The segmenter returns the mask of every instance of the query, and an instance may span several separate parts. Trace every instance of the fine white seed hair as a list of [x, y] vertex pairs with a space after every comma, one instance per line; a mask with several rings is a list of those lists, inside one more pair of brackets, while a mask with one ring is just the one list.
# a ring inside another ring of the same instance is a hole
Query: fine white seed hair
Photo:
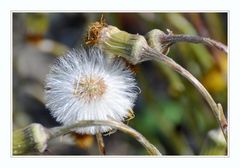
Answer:
[[[138, 88], [133, 74], [126, 65], [126, 63], [120, 59], [116, 58], [108, 59], [98, 48], [90, 48], [86, 51], [83, 47], [77, 50], [75, 49], [63, 56], [58, 58], [55, 64], [53, 64], [46, 79], [45, 91], [46, 107], [50, 110], [51, 114], [56, 120], [64, 125], [69, 125], [82, 120], [107, 120], [111, 118], [120, 122], [125, 120], [129, 114], [129, 110], [133, 108], [138, 92]], [[86, 78], [101, 79], [101, 83], [105, 87], [101, 90], [101, 94], [98, 94], [97, 97], [89, 97], [79, 96], [84, 90], [77, 94], [75, 92], [80, 81]], [[91, 127], [78, 128], [73, 131], [83, 134], [93, 134], [111, 131], [112, 128], [108, 126], [89, 126]]]

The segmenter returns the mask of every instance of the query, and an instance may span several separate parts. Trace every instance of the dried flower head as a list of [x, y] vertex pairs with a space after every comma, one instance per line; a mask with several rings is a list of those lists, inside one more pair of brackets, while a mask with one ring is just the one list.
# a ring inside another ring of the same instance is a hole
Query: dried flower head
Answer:
[[[128, 117], [128, 110], [132, 108], [137, 95], [137, 88], [135, 80], [131, 71], [127, 68], [125, 63], [119, 59], [107, 59], [98, 48], [92, 48], [87, 51], [83, 49], [77, 50], [73, 50], [64, 56], [59, 58], [55, 64], [51, 68], [46, 80], [46, 106], [50, 109], [51, 113], [55, 119], [65, 125], [71, 124], [81, 120], [106, 120], [112, 118], [118, 121], [122, 121]], [[111, 127], [105, 126], [90, 126], [92, 127], [80, 128], [74, 131], [84, 134], [93, 134], [106, 132], [111, 130]]]

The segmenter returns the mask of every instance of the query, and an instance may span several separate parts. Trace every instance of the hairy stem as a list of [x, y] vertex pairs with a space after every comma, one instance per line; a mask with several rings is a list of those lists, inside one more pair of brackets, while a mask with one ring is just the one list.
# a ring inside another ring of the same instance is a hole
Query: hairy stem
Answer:
[[49, 129], [50, 139], [63, 135], [70, 132], [74, 129], [81, 127], [94, 126], [104, 125], [113, 127], [131, 136], [136, 139], [139, 143], [143, 145], [150, 155], [161, 155], [161, 154], [156, 147], [149, 142], [145, 137], [138, 132], [132, 128], [122, 123], [116, 121], [110, 120], [83, 120], [85, 121], [80, 121], [77, 123], [67, 126], [60, 127], [56, 127]]
[[98, 146], [100, 154], [102, 155], [106, 155], [106, 152], [104, 142], [103, 137], [101, 133], [97, 133], [96, 136]]
[[220, 104], [217, 105], [209, 93], [201, 83], [188, 71], [178, 64], [173, 60], [165, 55], [161, 53], [156, 50], [149, 47], [150, 48], [145, 49], [144, 57], [146, 57], [142, 59], [151, 60], [151, 59], [163, 63], [180, 74], [191, 82], [202, 95], [207, 102], [211, 108], [217, 121], [218, 121], [219, 126], [220, 126], [226, 141], [227, 141], [227, 122]]
[[179, 34], [179, 35], [168, 34], [166, 35], [162, 35], [160, 40], [162, 44], [167, 43], [185, 42], [198, 43], [202, 43], [204, 44], [212, 47], [212, 46], [226, 53], [227, 55], [228, 51], [227, 46], [223, 44], [222, 43], [209, 38], [197, 36], [187, 35], [183, 35]]

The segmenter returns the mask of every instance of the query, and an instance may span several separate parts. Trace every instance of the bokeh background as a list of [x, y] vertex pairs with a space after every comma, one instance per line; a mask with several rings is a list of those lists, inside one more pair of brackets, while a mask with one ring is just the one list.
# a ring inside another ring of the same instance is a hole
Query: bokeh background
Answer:
[[[116, 26], [121, 29], [131, 33], [145, 34], [152, 29], [160, 29], [167, 32], [167, 28], [177, 34], [199, 35], [212, 38], [221, 42], [227, 45], [227, 34], [228, 30], [227, 13], [12, 13], [13, 29], [13, 60], [13, 129], [18, 129], [24, 127], [33, 122], [41, 123], [46, 127], [52, 127], [60, 125], [51, 116], [48, 110], [44, 105], [44, 81], [50, 65], [60, 56], [64, 54], [68, 49], [80, 47], [84, 42], [84, 38], [89, 26], [92, 22], [99, 21], [102, 14], [105, 18], [108, 24]], [[217, 123], [210, 109], [202, 97], [190, 83], [176, 73], [162, 65], [152, 62], [145, 62], [135, 67], [137, 81], [141, 91], [134, 108], [136, 117], [127, 123], [140, 132], [164, 154], [169, 155], [226, 155], [227, 149], [221, 133], [218, 129]], [[199, 79], [211, 94], [216, 102], [220, 102], [223, 106], [226, 117], [227, 115], [227, 55], [213, 48], [210, 48], [200, 44], [178, 43], [172, 46], [168, 56], [190, 71], [195, 77]], [[98, 155], [98, 149], [94, 136], [84, 135], [69, 134], [51, 141], [47, 150], [41, 155]], [[145, 150], [136, 140], [118, 131], [110, 136], [104, 136], [107, 154], [114, 155], [147, 155]]]

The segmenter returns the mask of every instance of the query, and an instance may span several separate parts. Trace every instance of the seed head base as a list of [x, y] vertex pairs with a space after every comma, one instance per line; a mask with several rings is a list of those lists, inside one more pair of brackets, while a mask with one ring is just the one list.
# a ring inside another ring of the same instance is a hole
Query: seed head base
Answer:
[[106, 89], [106, 85], [103, 79], [102, 78], [90, 76], [91, 77], [85, 77], [81, 79], [77, 79], [75, 82], [75, 86], [74, 95], [89, 103], [90, 102], [98, 99], [104, 94]]

